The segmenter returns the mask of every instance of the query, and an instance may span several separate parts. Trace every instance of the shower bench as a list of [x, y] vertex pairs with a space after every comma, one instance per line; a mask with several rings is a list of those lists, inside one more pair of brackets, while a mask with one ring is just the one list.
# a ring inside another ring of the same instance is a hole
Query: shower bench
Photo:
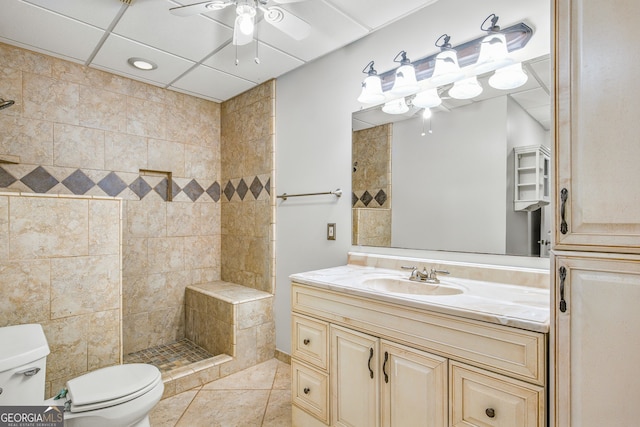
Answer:
[[273, 315], [273, 295], [265, 292], [237, 284], [221, 281], [200, 284], [186, 287], [185, 303], [186, 315], [185, 334], [187, 338], [213, 355], [226, 354], [235, 358], [263, 360], [272, 357], [275, 347], [275, 337]]

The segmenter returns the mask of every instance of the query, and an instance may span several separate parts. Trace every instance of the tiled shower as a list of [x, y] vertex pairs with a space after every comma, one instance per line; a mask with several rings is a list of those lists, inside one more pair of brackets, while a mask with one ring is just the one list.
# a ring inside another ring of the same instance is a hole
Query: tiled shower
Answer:
[[[190, 285], [222, 280], [273, 293], [273, 249], [274, 205], [272, 199], [274, 104], [275, 81], [267, 82], [223, 104], [215, 103], [145, 84], [73, 63], [0, 43], [0, 92], [4, 98], [16, 100], [16, 105], [0, 112], [0, 192], [17, 196], [21, 193], [69, 196], [68, 200], [121, 199], [119, 266], [121, 277], [121, 303], [117, 304], [119, 328], [116, 360], [109, 360], [106, 365], [116, 363], [124, 356], [158, 346], [170, 346], [185, 338], [185, 288]], [[28, 286], [20, 293], [2, 274], [0, 278], [0, 290], [17, 294], [15, 303], [25, 307], [32, 296]], [[9, 316], [3, 310], [0, 314], [0, 326], [38, 321], [28, 309], [20, 320]], [[15, 268], [15, 259], [10, 252], [0, 263], [0, 269]], [[69, 351], [68, 343], [52, 341], [49, 345], [57, 352]], [[54, 380], [75, 376], [92, 367], [84, 365]]]

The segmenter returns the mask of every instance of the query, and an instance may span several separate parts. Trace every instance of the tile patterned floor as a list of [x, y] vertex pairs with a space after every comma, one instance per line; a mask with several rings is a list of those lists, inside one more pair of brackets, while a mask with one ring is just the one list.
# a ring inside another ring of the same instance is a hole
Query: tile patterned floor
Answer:
[[150, 414], [151, 427], [291, 427], [291, 416], [290, 365], [275, 359], [268, 361], [226, 377], [160, 401]]
[[172, 344], [163, 345], [128, 354], [124, 358], [124, 363], [146, 363], [154, 365], [162, 372], [166, 372], [176, 368], [185, 366], [214, 356], [185, 338]]

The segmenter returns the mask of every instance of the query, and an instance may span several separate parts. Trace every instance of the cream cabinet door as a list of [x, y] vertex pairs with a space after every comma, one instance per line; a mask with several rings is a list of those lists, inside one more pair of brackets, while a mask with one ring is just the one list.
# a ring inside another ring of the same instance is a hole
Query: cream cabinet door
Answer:
[[637, 42], [640, 38], [640, 0], [556, 0], [555, 66], [556, 71], [555, 106], [557, 132], [555, 156], [556, 184], [556, 217], [555, 248], [565, 250], [589, 250], [605, 252], [640, 253], [640, 133], [640, 80], [637, 72], [640, 68], [640, 57], [637, 53]]
[[627, 256], [628, 260], [620, 260], [621, 256], [615, 260], [580, 257], [556, 257], [553, 264], [557, 283], [555, 295], [556, 317], [556, 427], [570, 427], [637, 426], [639, 422], [638, 407], [640, 400], [640, 377], [637, 362], [640, 351], [640, 309], [640, 256]]
[[447, 359], [387, 341], [381, 339], [381, 348], [382, 370], [381, 403], [382, 427], [445, 427], [447, 423]]
[[350, 427], [379, 427], [379, 392], [378, 363], [379, 340], [375, 337], [337, 326], [331, 325], [330, 329], [331, 341], [331, 361], [330, 378], [332, 399], [331, 416], [333, 426]]

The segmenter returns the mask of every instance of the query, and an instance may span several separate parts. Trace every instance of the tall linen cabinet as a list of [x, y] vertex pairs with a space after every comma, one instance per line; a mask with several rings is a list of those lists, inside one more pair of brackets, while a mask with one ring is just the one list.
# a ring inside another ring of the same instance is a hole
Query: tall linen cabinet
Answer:
[[551, 258], [554, 283], [552, 300], [554, 325], [555, 394], [552, 424], [561, 427], [635, 426], [640, 423], [637, 407], [640, 401], [640, 374], [636, 363], [640, 354], [640, 77], [640, 55], [636, 49], [640, 38], [640, 2], [636, 0], [554, 0], [555, 26], [554, 48], [555, 80], [555, 236]]

